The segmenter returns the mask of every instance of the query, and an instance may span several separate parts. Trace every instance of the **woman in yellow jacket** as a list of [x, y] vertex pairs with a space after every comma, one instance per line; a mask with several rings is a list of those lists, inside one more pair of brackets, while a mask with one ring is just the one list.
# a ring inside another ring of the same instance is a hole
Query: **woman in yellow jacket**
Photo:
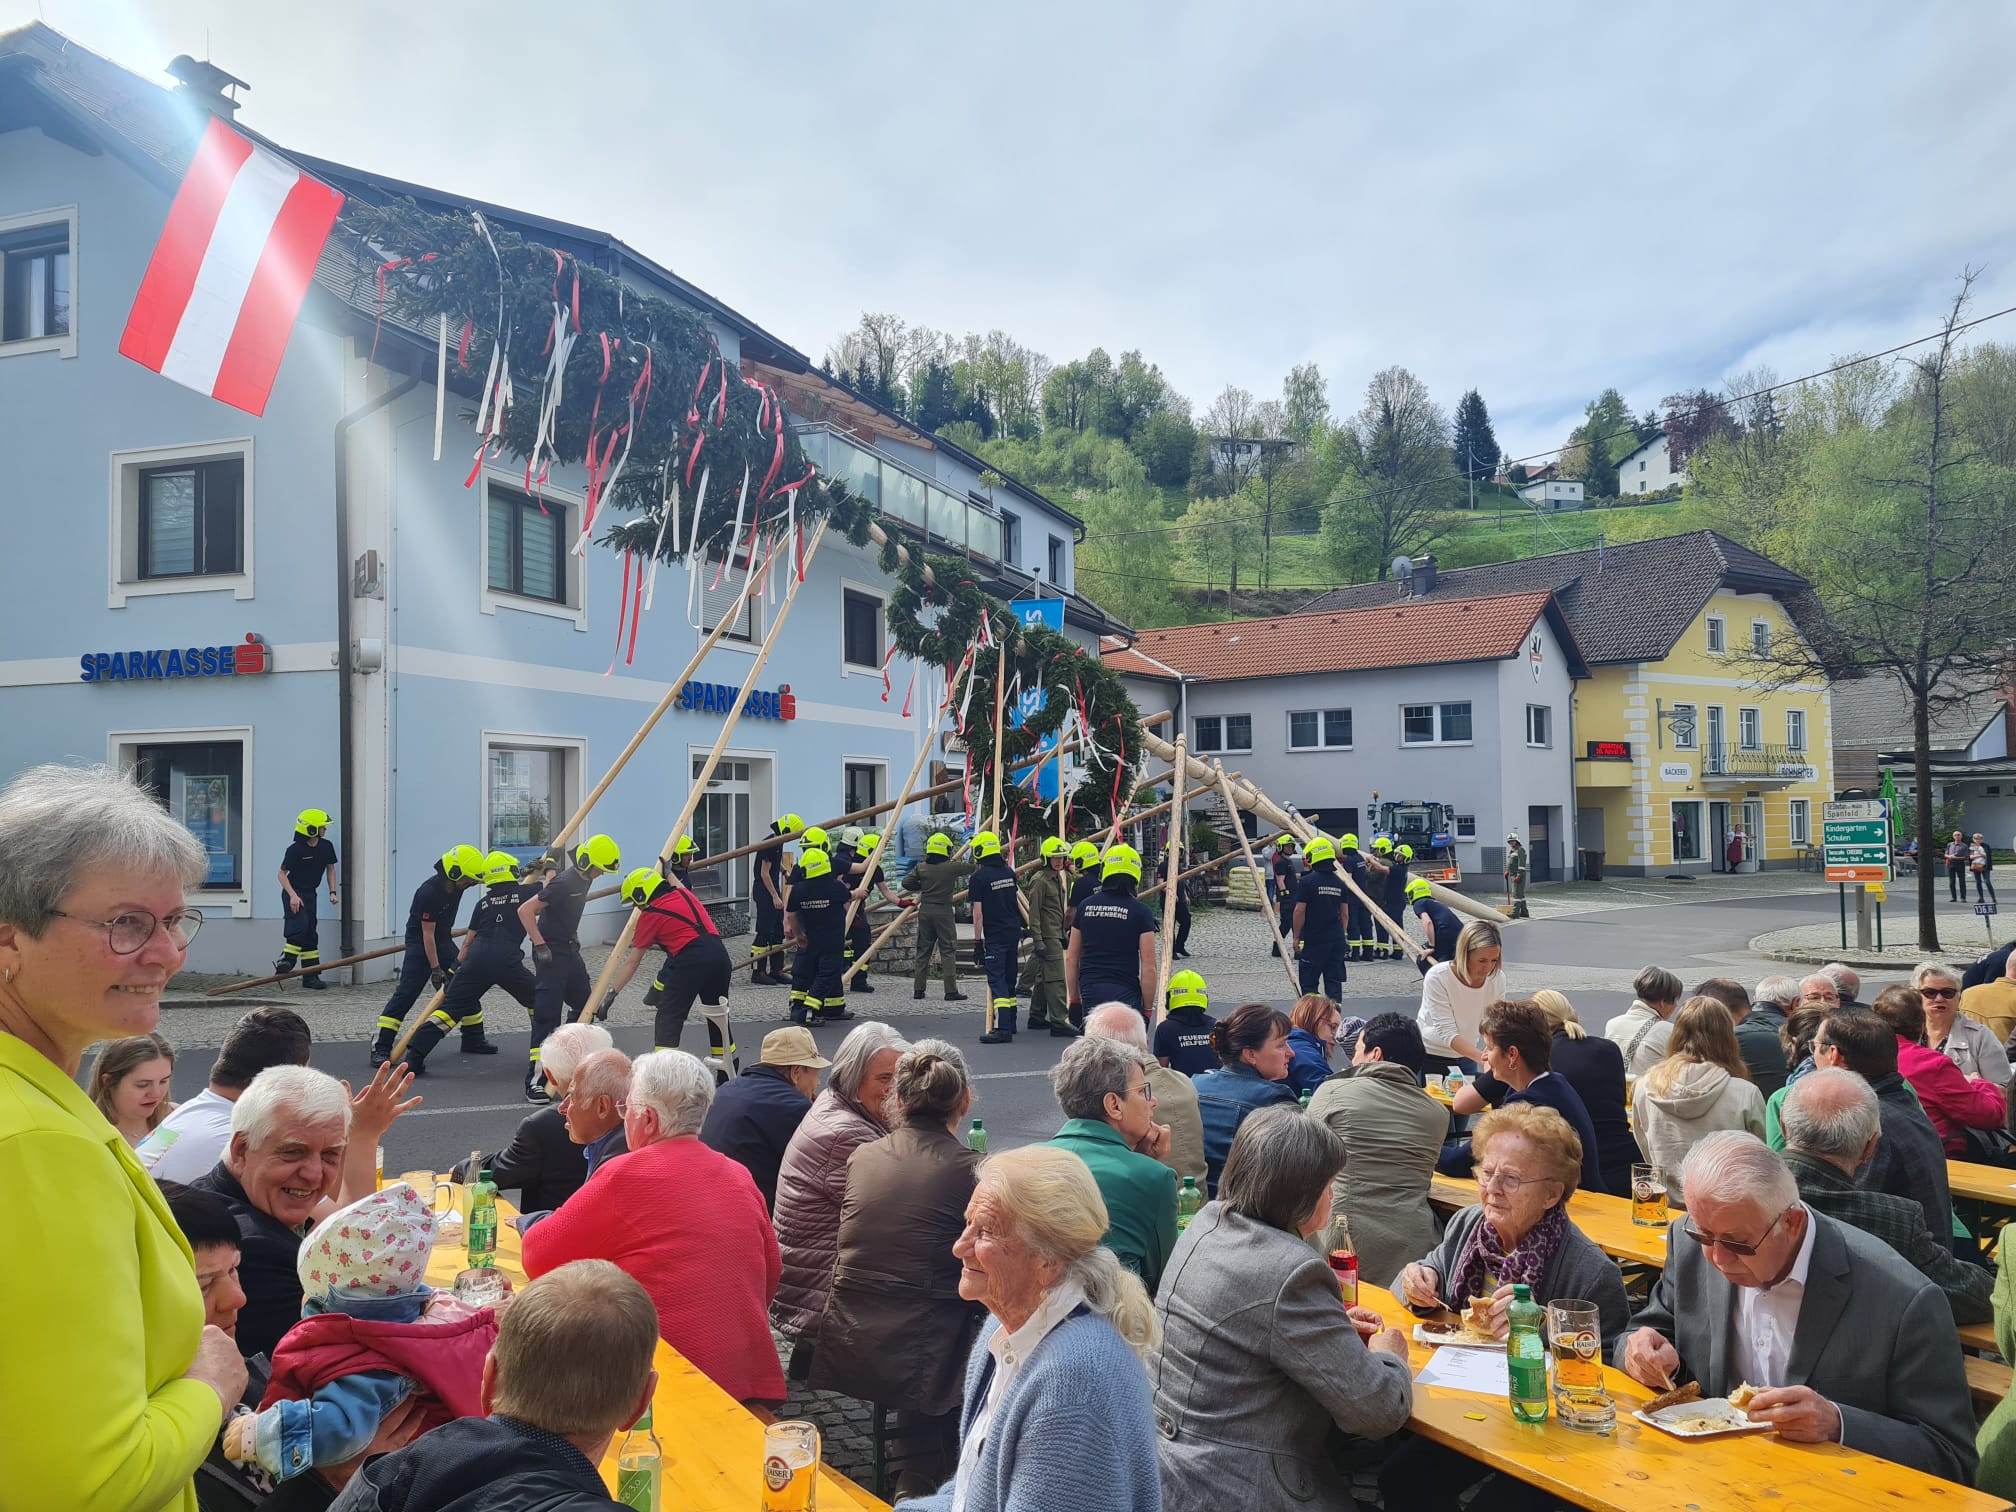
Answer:
[[24, 771], [0, 793], [0, 1242], [0, 1512], [196, 1512], [192, 1477], [245, 1386], [246, 1371], [229, 1336], [205, 1321], [191, 1253], [160, 1194], [119, 1135], [72, 1079], [92, 1043], [153, 1030], [162, 990], [181, 966], [201, 916], [185, 906], [184, 891], [205, 873], [202, 848], [142, 788], [109, 769], [47, 766]]

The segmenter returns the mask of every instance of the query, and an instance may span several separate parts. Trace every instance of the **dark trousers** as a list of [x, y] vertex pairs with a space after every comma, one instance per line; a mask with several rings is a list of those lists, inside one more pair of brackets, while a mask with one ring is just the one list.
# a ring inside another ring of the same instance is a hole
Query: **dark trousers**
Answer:
[[280, 898], [283, 918], [283, 961], [288, 969], [311, 970], [320, 963], [316, 891], [311, 890], [301, 896], [302, 905], [298, 911], [293, 911], [283, 891]]
[[1991, 874], [1984, 870], [1972, 872], [1975, 889], [1974, 898], [1976, 902], [1997, 902]]
[[944, 986], [948, 993], [956, 991], [958, 983], [957, 932], [955, 917], [951, 911], [919, 908], [917, 912], [916, 952], [913, 970], [913, 989], [922, 994], [931, 971], [934, 952], [939, 958]]
[[[394, 991], [379, 1015], [375, 1049], [390, 1054], [406, 1015], [430, 984], [431, 972], [423, 945], [408, 943]], [[451, 944], [442, 948], [441, 965], [449, 969], [456, 968], [459, 959], [455, 947]]]
[[753, 974], [757, 977], [783, 977], [786, 959], [784, 914], [772, 901], [759, 879], [754, 888], [755, 925], [752, 944]]
[[1179, 903], [1175, 914], [1177, 930], [1172, 946], [1173, 953], [1177, 955], [1187, 954], [1187, 943], [1191, 929], [1191, 909], [1187, 903]]
[[1948, 862], [1946, 867], [1949, 884], [1949, 901], [1966, 901], [1966, 877], [1967, 871], [1965, 863], [1957, 862]]
[[989, 989], [989, 1003], [986, 1018], [987, 1032], [1014, 1032], [1017, 1008], [1017, 974], [1019, 962], [1020, 930], [1011, 925], [990, 929], [985, 936], [985, 958]]
[[1306, 941], [1297, 958], [1300, 990], [1304, 995], [1320, 991], [1333, 999], [1341, 999], [1341, 989], [1346, 977], [1347, 943], [1342, 937]]
[[1347, 948], [1350, 958], [1367, 959], [1375, 944], [1373, 923], [1369, 909], [1353, 895], [1347, 905]]
[[677, 1048], [694, 1001], [700, 1001], [708, 1026], [710, 1062], [721, 1076], [725, 1059], [733, 1059], [737, 1053], [730, 1034], [727, 1007], [733, 969], [727, 949], [717, 936], [705, 936], [690, 943], [682, 952], [667, 959], [645, 997], [646, 1006], [655, 1008], [654, 1049]]
[[[864, 899], [847, 934], [844, 952], [844, 963], [847, 970], [852, 971], [854, 961], [865, 955], [872, 944], [874, 932], [869, 919], [867, 903]], [[865, 973], [855, 973], [851, 985], [858, 987], [865, 981]]]
[[1130, 980], [1086, 976], [1081, 970], [1080, 984], [1081, 1002], [1087, 1013], [1107, 1004], [1118, 1002], [1145, 1012], [1138, 976]]
[[791, 1017], [794, 1022], [816, 1022], [823, 1012], [845, 1009], [844, 982], [844, 940], [837, 935], [828, 941], [813, 937], [795, 955], [791, 979]]
[[459, 1026], [465, 1046], [482, 1042], [486, 1038], [482, 1002], [485, 993], [492, 987], [502, 987], [526, 1010], [535, 1008], [536, 982], [516, 948], [487, 950], [473, 947], [448, 984], [442, 1002], [421, 1025], [408, 1047], [408, 1063], [421, 1062], [450, 1031]]
[[537, 970], [534, 993], [527, 1084], [536, 1086], [541, 1075], [541, 1047], [545, 1038], [563, 1022], [566, 1008], [577, 1012], [588, 1003], [592, 984], [577, 945], [556, 946], [547, 964]]

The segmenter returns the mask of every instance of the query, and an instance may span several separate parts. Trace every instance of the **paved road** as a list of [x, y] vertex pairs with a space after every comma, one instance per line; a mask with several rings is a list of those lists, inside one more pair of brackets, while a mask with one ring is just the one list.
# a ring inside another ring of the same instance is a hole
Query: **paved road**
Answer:
[[[1651, 904], [1570, 914], [1552, 911], [1514, 930], [1507, 977], [1517, 992], [1553, 985], [1568, 992], [1592, 1031], [1629, 1005], [1629, 979], [1641, 965], [1654, 960], [1678, 970], [1689, 983], [1711, 975], [1732, 974], [1748, 984], [1777, 967], [1747, 954], [1744, 943], [1759, 931], [1822, 920], [1835, 905], [1831, 893], [1807, 892], [1788, 895], [1728, 896]], [[387, 1137], [386, 1170], [441, 1169], [475, 1148], [497, 1150], [529, 1109], [518, 1097], [528, 1036], [499, 1032], [519, 1010], [495, 993], [488, 1011], [502, 1054], [484, 1059], [460, 1056], [451, 1037], [431, 1059], [422, 1107], [396, 1124]], [[964, 1048], [980, 1082], [979, 1112], [997, 1149], [1050, 1136], [1060, 1121], [1046, 1079], [1063, 1042], [1024, 1034], [1010, 1046], [978, 1046], [979, 1014], [973, 1004], [945, 1005], [936, 996], [914, 1003], [904, 982], [883, 978], [878, 993], [852, 1003], [860, 1017], [884, 1016], [912, 1038], [941, 1033]], [[1254, 997], [1285, 1007], [1291, 1002], [1280, 966], [1269, 958], [1256, 916], [1222, 911], [1201, 916], [1192, 941], [1193, 965], [1205, 973], [1221, 1008]], [[351, 1036], [367, 1031], [373, 1012], [360, 999], [337, 1020], [319, 1021], [339, 1007], [290, 988], [283, 1000], [317, 1010], [318, 1066], [353, 1080], [366, 1073], [364, 1044]], [[1378, 964], [1355, 969], [1346, 989], [1349, 1011], [1366, 1016], [1388, 1010], [1412, 1013], [1418, 1004], [1417, 973], [1409, 964]], [[177, 1096], [192, 1095], [204, 1078], [221, 1015], [213, 1008], [164, 1012], [163, 1030], [188, 1049], [177, 1067]], [[735, 996], [738, 1038], [752, 1060], [764, 1032], [784, 1022], [785, 994], [742, 987]], [[634, 988], [618, 1008], [613, 1029], [619, 1047], [634, 1054], [649, 1048], [650, 1032]], [[815, 1033], [825, 1054], [836, 1048], [844, 1030], [833, 1025]], [[688, 1028], [687, 1049], [705, 1043], [698, 1017]]]

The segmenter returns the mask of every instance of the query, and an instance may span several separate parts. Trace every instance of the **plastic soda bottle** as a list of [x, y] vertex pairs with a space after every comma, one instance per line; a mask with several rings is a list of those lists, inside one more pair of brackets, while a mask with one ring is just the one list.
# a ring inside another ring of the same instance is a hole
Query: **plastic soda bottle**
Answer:
[[1299, 1104], [1302, 1110], [1307, 1111], [1313, 1098], [1314, 1089], [1310, 1088], [1302, 1091], [1299, 1098]]
[[498, 1222], [496, 1203], [497, 1188], [487, 1167], [483, 1168], [470, 1194], [470, 1212], [467, 1240], [468, 1265], [472, 1268], [487, 1268], [495, 1266]]
[[1203, 1205], [1204, 1198], [1193, 1177], [1185, 1175], [1179, 1188], [1176, 1207], [1176, 1223], [1180, 1234]]
[[976, 1118], [972, 1120], [967, 1142], [971, 1151], [984, 1155], [988, 1152], [988, 1137], [983, 1120]]
[[643, 1415], [623, 1438], [618, 1448], [617, 1499], [624, 1506], [639, 1512], [659, 1512], [662, 1480], [662, 1449], [653, 1431], [652, 1408], [648, 1403]]
[[1550, 1410], [1547, 1371], [1547, 1351], [1544, 1336], [1544, 1311], [1532, 1298], [1530, 1285], [1515, 1283], [1513, 1300], [1509, 1313], [1509, 1333], [1507, 1350], [1508, 1390], [1511, 1409], [1516, 1420], [1529, 1423], [1544, 1422]]

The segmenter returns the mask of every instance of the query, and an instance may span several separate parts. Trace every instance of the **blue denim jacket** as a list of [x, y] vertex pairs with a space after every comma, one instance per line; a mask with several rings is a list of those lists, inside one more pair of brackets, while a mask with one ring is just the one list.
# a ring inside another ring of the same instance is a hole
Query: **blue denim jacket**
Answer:
[[[416, 1382], [390, 1371], [368, 1371], [336, 1379], [317, 1389], [310, 1399], [283, 1401], [259, 1413], [254, 1450], [258, 1465], [281, 1480], [291, 1479], [311, 1468], [337, 1464], [355, 1457], [370, 1444], [384, 1418], [415, 1389]], [[308, 1297], [303, 1306], [304, 1317], [332, 1311], [375, 1322], [411, 1323], [419, 1320], [433, 1292], [424, 1284], [411, 1294], [387, 1298]]]
[[1252, 1112], [1275, 1105], [1297, 1106], [1298, 1096], [1287, 1081], [1269, 1082], [1244, 1062], [1196, 1076], [1193, 1080], [1203, 1127], [1208, 1192], [1215, 1196], [1216, 1184], [1238, 1127]]

